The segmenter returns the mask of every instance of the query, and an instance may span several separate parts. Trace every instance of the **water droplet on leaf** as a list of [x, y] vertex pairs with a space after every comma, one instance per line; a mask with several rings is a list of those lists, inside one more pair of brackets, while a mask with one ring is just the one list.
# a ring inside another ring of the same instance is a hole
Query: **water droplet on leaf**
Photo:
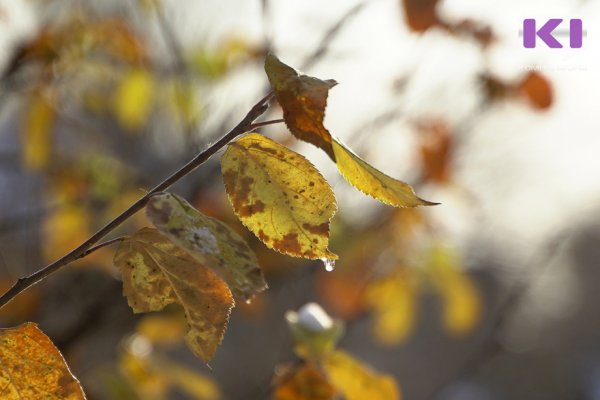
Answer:
[[335, 268], [335, 260], [331, 259], [323, 258], [320, 260], [324, 263], [324, 267], [327, 272], [330, 272], [334, 270]]

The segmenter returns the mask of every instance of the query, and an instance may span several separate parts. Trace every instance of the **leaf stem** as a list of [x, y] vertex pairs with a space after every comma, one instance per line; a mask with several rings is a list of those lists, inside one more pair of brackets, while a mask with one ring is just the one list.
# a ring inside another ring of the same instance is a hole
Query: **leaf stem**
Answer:
[[28, 276], [19, 278], [11, 288], [0, 297], [0, 309], [20, 293], [72, 262], [81, 258], [105, 245], [111, 244], [112, 241], [93, 247], [99, 241], [144, 207], [152, 195], [167, 189], [206, 161], [214, 154], [236, 137], [250, 130], [253, 122], [267, 110], [269, 102], [273, 96], [273, 92], [269, 92], [251, 108], [242, 120], [219, 140], [202, 151], [191, 160], [148, 192], [129, 207], [77, 247], [59, 259]]
[[285, 120], [283, 119], [273, 119], [275, 120], [271, 120], [260, 122], [254, 123], [249, 126], [249, 130], [253, 130], [261, 127], [271, 125], [285, 122]]

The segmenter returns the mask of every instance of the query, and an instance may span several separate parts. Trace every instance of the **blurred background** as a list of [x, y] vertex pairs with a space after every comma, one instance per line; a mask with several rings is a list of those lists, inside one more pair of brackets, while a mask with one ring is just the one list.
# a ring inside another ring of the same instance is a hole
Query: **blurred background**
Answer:
[[[271, 288], [247, 304], [236, 305], [226, 336], [209, 368], [187, 350], [181, 339], [187, 327], [178, 308], [137, 316], [128, 307], [110, 249], [104, 249], [64, 269], [26, 292], [0, 311], [1, 327], [36, 321], [62, 351], [90, 399], [267, 399], [272, 395], [271, 381], [283, 364], [296, 359], [284, 314], [314, 300], [347, 325], [339, 346], [377, 370], [395, 377], [405, 400], [600, 399], [600, 140], [600, 57], [596, 27], [600, 25], [600, 3], [589, 0], [518, 1], [444, 0], [386, 0], [342, 1], [244, 0], [183, 2], [171, 0], [90, 1], [81, 0], [35, 1], [0, 0], [0, 288], [5, 290], [20, 276], [28, 275], [71, 250], [175, 169], [229, 130], [269, 88], [262, 66], [267, 51], [309, 75], [340, 82], [330, 93], [325, 125], [355, 152], [386, 173], [412, 184], [420, 196], [442, 205], [412, 210], [390, 208], [349, 187], [323, 152], [295, 140], [281, 124], [260, 131], [307, 156], [322, 171], [336, 192], [340, 211], [333, 220], [331, 249], [341, 256], [334, 271], [326, 272], [321, 263], [289, 258], [267, 249], [235, 219], [223, 188], [218, 155], [173, 188], [203, 212], [223, 220], [242, 234], [255, 250]], [[524, 49], [521, 28], [524, 18], [535, 18], [541, 26], [548, 18], [581, 18], [586, 32], [581, 49], [569, 49], [567, 36], [557, 36], [565, 48], [552, 50], [539, 40], [535, 49]], [[142, 212], [123, 225], [115, 235], [130, 233], [149, 224]], [[274, 107], [265, 118], [280, 118], [281, 111]]]

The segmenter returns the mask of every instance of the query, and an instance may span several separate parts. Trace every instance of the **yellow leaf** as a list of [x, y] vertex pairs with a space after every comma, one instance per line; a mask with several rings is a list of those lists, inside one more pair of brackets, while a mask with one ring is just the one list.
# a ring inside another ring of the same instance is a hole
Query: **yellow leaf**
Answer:
[[413, 329], [417, 312], [416, 291], [415, 284], [405, 269], [401, 269], [387, 277], [372, 283], [367, 287], [364, 297], [365, 306], [373, 311], [374, 315], [374, 333], [377, 340], [383, 344], [388, 345], [393, 345], [401, 343], [406, 339]]
[[328, 91], [338, 83], [333, 80], [324, 80], [304, 75], [300, 75], [292, 68], [283, 63], [273, 54], [268, 54], [265, 61], [265, 70], [276, 97], [283, 110], [285, 122], [292, 134], [298, 138], [313, 144], [326, 152], [332, 160], [335, 160], [332, 145], [332, 138], [328, 130], [324, 127], [323, 123], [327, 101]]
[[274, 395], [275, 400], [336, 400], [336, 391], [331, 385], [321, 371], [312, 364], [304, 364], [292, 371], [290, 373], [283, 382], [280, 383], [275, 390]]
[[141, 335], [154, 344], [168, 345], [178, 343], [185, 333], [186, 325], [183, 317], [178, 314], [176, 315], [150, 315], [143, 318], [137, 325], [136, 332]]
[[380, 375], [366, 366], [365, 366], [348, 354], [338, 350], [328, 355], [323, 361], [323, 367], [329, 378], [330, 383], [340, 392], [343, 394], [345, 400], [398, 400], [401, 398], [399, 390], [394, 379], [388, 375]]
[[245, 241], [229, 227], [218, 220], [205, 216], [180, 197], [167, 193], [161, 193], [151, 197], [146, 208], [147, 216], [156, 227], [173, 242], [184, 249], [202, 265], [213, 270], [222, 277], [229, 286], [235, 297], [245, 300], [264, 290], [267, 286], [255, 255]]
[[90, 215], [85, 207], [77, 204], [61, 205], [44, 220], [44, 227], [45, 239], [43, 242], [43, 254], [45, 259], [49, 261], [57, 259], [77, 246], [91, 234], [90, 227]]
[[129, 304], [135, 313], [157, 311], [169, 304], [178, 303], [183, 307], [190, 329], [185, 338], [188, 345], [195, 354], [205, 361], [211, 359], [223, 337], [229, 314], [234, 302], [228, 287], [219, 277], [161, 234], [156, 229], [144, 228], [133, 235], [125, 239], [120, 245], [115, 255], [114, 262], [121, 272], [123, 279], [123, 288]]
[[26, 323], [17, 327], [8, 329], [0, 329], [0, 378], [0, 397], [5, 400], [44, 399], [74, 400], [86, 398], [78, 381], [70, 372], [61, 354], [48, 337], [34, 323]]
[[38, 170], [46, 166], [50, 157], [51, 141], [50, 135], [52, 126], [56, 118], [56, 112], [49, 99], [41, 93], [36, 93], [30, 100], [24, 116], [22, 155], [23, 162], [26, 167], [33, 170]]
[[114, 104], [116, 116], [121, 124], [127, 129], [132, 131], [136, 131], [143, 127], [150, 115], [152, 109], [154, 89], [154, 81], [151, 73], [144, 69], [132, 69], [121, 80], [115, 94]]
[[155, 366], [157, 371], [172, 382], [172, 383], [191, 396], [191, 398], [201, 400], [217, 400], [221, 398], [220, 392], [213, 380], [199, 373], [181, 365], [165, 360], [156, 360]]
[[417, 197], [412, 187], [404, 182], [397, 180], [386, 175], [370, 165], [349, 150], [336, 140], [333, 140], [333, 150], [337, 167], [344, 178], [355, 187], [364, 193], [386, 204], [398, 207], [414, 207], [424, 205], [436, 205], [437, 203], [430, 202]]
[[169, 390], [172, 384], [167, 377], [156, 370], [153, 366], [150, 358], [136, 355], [130, 352], [126, 352], [119, 358], [119, 367], [120, 371], [130, 384], [131, 387], [140, 398], [144, 400], [163, 400], [167, 398]]
[[430, 255], [431, 259], [430, 273], [432, 281], [442, 297], [443, 305], [443, 313], [444, 325], [449, 333], [459, 336], [465, 335], [471, 331], [479, 320], [481, 312], [481, 300], [479, 291], [469, 276], [465, 274], [459, 269], [457, 256], [449, 249], [443, 248], [442, 246], [433, 248]]
[[310, 162], [302, 156], [259, 134], [250, 134], [230, 144], [221, 161], [224, 181], [229, 198], [237, 215], [244, 224], [269, 247], [288, 255], [313, 259], [337, 259], [337, 255], [328, 250], [329, 232], [329, 223], [337, 208], [335, 197], [328, 183]]

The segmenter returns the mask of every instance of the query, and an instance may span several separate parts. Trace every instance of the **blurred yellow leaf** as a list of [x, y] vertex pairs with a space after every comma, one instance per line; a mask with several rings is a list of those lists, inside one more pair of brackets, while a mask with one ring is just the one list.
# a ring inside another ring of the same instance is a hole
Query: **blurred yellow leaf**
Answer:
[[337, 259], [337, 255], [328, 250], [329, 232], [329, 221], [337, 210], [336, 199], [328, 183], [310, 162], [302, 156], [259, 134], [250, 134], [230, 144], [222, 159], [222, 171], [226, 189], [235, 212], [242, 222], [261, 240], [270, 248], [295, 257]]
[[150, 363], [148, 358], [140, 356], [130, 352], [124, 352], [121, 356], [119, 362], [120, 371], [131, 384], [132, 389], [137, 393], [141, 400], [162, 400], [166, 399], [171, 383], [167, 377], [154, 369]]
[[193, 124], [199, 120], [200, 116], [200, 106], [197, 98], [194, 92], [194, 87], [188, 85], [184, 85], [183, 82], [172, 80], [167, 82], [163, 92], [166, 92], [166, 104], [169, 111], [175, 119], [183, 119], [183, 122], [188, 125]]
[[458, 258], [450, 249], [440, 246], [432, 248], [430, 256], [431, 261], [430, 270], [430, 278], [441, 296], [443, 304], [443, 313], [444, 325], [449, 333], [459, 336], [464, 335], [471, 331], [479, 320], [481, 312], [481, 298], [480, 293], [472, 279], [460, 270]]
[[131, 70], [123, 76], [116, 91], [114, 101], [115, 113], [119, 121], [124, 127], [133, 132], [137, 131], [145, 125], [151, 113], [152, 109], [155, 83], [152, 74], [147, 70], [139, 68]]
[[85, 396], [78, 381], [70, 372], [63, 357], [48, 337], [34, 323], [26, 323], [15, 328], [0, 329], [0, 378], [0, 397], [5, 400], [44, 399], [72, 400], [85, 399]]
[[386, 204], [398, 207], [413, 207], [425, 205], [433, 205], [437, 204], [422, 199], [417, 197], [412, 187], [404, 182], [397, 180], [386, 175], [370, 165], [353, 153], [334, 138], [332, 145], [336, 163], [339, 170], [343, 177], [351, 184], [362, 192]]
[[175, 195], [168, 193], [161, 193], [151, 197], [146, 208], [146, 214], [153, 224], [166, 236], [178, 246], [184, 249], [203, 266], [207, 267], [219, 274], [228, 285], [235, 297], [245, 300], [249, 299], [255, 294], [264, 290], [267, 286], [255, 256], [248, 244], [235, 232], [221, 221], [209, 217], [199, 212], [185, 200]]
[[304, 364], [290, 372], [283, 381], [278, 384], [273, 395], [275, 400], [336, 400], [336, 391], [323, 374], [314, 364]]
[[156, 229], [144, 228], [122, 241], [115, 255], [114, 262], [121, 272], [123, 279], [123, 290], [133, 311], [138, 312], [158, 311], [168, 304], [177, 303], [183, 307], [190, 329], [185, 338], [188, 345], [193, 352], [205, 362], [211, 359], [223, 337], [230, 311], [234, 303], [228, 287], [219, 277], [161, 234]]
[[58, 206], [44, 221], [44, 228], [45, 236], [42, 242], [44, 258], [49, 261], [55, 260], [70, 251], [91, 235], [90, 222], [90, 216], [87, 209], [83, 206], [75, 204], [64, 204]]
[[413, 329], [417, 312], [416, 284], [410, 275], [410, 271], [405, 268], [401, 268], [389, 276], [370, 284], [365, 291], [364, 300], [365, 306], [373, 311], [374, 323], [374, 333], [377, 340], [381, 343], [387, 345], [395, 345], [405, 341]]
[[50, 158], [51, 142], [51, 133], [56, 116], [56, 113], [50, 99], [40, 91], [35, 93], [30, 99], [24, 114], [23, 129], [22, 159], [26, 167], [33, 170], [38, 170], [46, 166]]
[[398, 400], [402, 397], [394, 379], [388, 375], [380, 375], [355, 359], [347, 353], [338, 350], [329, 354], [323, 361], [323, 368], [331, 383], [339, 392], [343, 394], [345, 400]]
[[183, 391], [190, 395], [192, 399], [203, 400], [217, 400], [221, 398], [220, 392], [217, 386], [213, 380], [199, 373], [181, 365], [165, 360], [156, 360], [156, 365], [157, 371], [171, 381], [173, 385], [177, 386]]
[[139, 321], [136, 330], [138, 334], [144, 337], [154, 344], [165, 345], [176, 344], [180, 342], [187, 328], [185, 321], [182, 316], [175, 314], [177, 315], [152, 315], [146, 316]]

